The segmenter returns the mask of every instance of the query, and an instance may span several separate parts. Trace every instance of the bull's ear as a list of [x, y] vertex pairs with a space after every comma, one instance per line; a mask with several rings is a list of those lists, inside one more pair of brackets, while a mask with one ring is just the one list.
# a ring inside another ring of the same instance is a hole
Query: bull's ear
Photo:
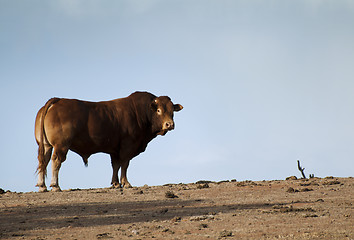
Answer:
[[174, 107], [174, 111], [178, 112], [179, 111], [183, 109], [183, 106], [179, 104], [174, 104], [173, 107]]

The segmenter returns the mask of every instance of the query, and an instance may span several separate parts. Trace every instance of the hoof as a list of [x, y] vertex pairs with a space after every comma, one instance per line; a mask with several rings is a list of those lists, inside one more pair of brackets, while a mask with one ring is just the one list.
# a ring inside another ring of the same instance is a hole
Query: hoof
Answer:
[[52, 187], [51, 191], [54, 192], [61, 192], [61, 191], [60, 187]]
[[122, 187], [120, 183], [116, 182], [114, 184], [113, 182], [111, 188], [115, 189], [120, 188]]
[[43, 193], [44, 192], [48, 192], [48, 191], [46, 187], [40, 187], [38, 191], [38, 192]]
[[122, 186], [125, 188], [132, 188], [132, 185], [129, 183], [127, 183]]

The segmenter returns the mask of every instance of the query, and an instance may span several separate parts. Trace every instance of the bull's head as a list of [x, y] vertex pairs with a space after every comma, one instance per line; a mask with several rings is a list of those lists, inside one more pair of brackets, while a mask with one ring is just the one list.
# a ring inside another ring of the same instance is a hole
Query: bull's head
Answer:
[[156, 130], [157, 134], [160, 135], [164, 135], [169, 131], [174, 129], [175, 125], [173, 119], [174, 114], [175, 110], [177, 112], [183, 109], [183, 106], [179, 104], [173, 104], [170, 98], [166, 96], [163, 96], [155, 98], [151, 105], [151, 107], [153, 111], [153, 129]]

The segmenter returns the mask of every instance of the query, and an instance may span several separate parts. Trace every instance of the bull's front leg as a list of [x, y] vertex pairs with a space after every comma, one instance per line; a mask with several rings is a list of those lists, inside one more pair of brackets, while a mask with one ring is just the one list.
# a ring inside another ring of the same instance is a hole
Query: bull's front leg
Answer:
[[130, 160], [128, 160], [121, 163], [121, 182], [124, 188], [130, 188], [132, 187], [130, 183], [128, 182], [127, 175], [127, 169], [129, 165]]
[[120, 166], [119, 160], [115, 155], [111, 154], [111, 161], [113, 172], [112, 176], [112, 180], [111, 183], [113, 188], [120, 188], [121, 186], [118, 179], [118, 173]]

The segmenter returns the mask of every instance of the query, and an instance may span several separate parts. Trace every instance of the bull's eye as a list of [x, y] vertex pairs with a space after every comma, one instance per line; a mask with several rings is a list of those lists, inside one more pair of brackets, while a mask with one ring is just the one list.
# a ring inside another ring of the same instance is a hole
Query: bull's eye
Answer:
[[157, 114], [160, 115], [162, 114], [162, 111], [159, 107], [157, 110]]

